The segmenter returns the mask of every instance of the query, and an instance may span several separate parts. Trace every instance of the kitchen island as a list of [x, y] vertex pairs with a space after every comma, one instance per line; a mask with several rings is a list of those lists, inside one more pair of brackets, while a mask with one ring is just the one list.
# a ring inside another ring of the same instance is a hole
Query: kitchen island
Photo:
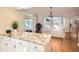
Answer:
[[19, 35], [13, 35], [12, 33], [11, 37], [9, 37], [5, 35], [0, 35], [0, 51], [3, 52], [24, 52], [22, 51], [29, 52], [44, 52], [48, 51], [49, 47], [49, 43], [51, 38], [51, 35], [50, 34], [46, 34], [34, 33], [24, 32], [26, 33], [23, 33]]

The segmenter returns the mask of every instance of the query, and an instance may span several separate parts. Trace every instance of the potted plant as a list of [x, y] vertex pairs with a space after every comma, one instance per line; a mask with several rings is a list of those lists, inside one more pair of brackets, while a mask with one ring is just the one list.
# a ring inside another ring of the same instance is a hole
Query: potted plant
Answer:
[[14, 30], [14, 32], [16, 32], [18, 27], [18, 22], [17, 21], [13, 21], [12, 26], [12, 27]]

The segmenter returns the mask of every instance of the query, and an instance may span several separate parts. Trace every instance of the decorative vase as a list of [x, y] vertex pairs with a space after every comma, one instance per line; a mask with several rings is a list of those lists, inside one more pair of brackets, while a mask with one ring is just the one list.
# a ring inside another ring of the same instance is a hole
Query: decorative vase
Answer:
[[15, 30], [14, 28], [13, 35], [16, 36], [18, 32], [16, 28]]
[[17, 31], [17, 29], [14, 29], [14, 33], [18, 32]]
[[8, 35], [10, 38], [11, 34], [11, 30], [6, 30], [7, 37]]

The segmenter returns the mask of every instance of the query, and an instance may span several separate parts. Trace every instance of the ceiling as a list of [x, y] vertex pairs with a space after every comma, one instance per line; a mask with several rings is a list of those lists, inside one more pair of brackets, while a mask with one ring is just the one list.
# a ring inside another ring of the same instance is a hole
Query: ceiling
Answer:
[[[52, 10], [53, 16], [75, 16], [79, 14], [79, 11], [78, 13], [79, 9], [78, 7], [53, 7]], [[45, 16], [49, 15], [50, 11], [49, 7], [31, 7], [33, 8], [28, 8], [24, 11], [26, 11], [33, 14], [37, 14], [39, 16]]]

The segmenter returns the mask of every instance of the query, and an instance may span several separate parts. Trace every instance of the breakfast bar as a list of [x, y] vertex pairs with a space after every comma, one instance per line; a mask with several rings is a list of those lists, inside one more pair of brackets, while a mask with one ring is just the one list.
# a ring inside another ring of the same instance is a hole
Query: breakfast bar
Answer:
[[25, 51], [30, 52], [35, 52], [33, 51], [37, 52], [41, 52], [48, 51], [49, 48], [48, 48], [51, 37], [51, 35], [50, 34], [46, 34], [34, 33], [24, 32], [26, 33], [24, 33], [20, 35], [11, 35], [11, 37], [9, 37], [5, 35], [0, 35], [0, 51], [7, 52], [14, 52], [12, 51], [19, 52], [20, 51], [21, 52]]

